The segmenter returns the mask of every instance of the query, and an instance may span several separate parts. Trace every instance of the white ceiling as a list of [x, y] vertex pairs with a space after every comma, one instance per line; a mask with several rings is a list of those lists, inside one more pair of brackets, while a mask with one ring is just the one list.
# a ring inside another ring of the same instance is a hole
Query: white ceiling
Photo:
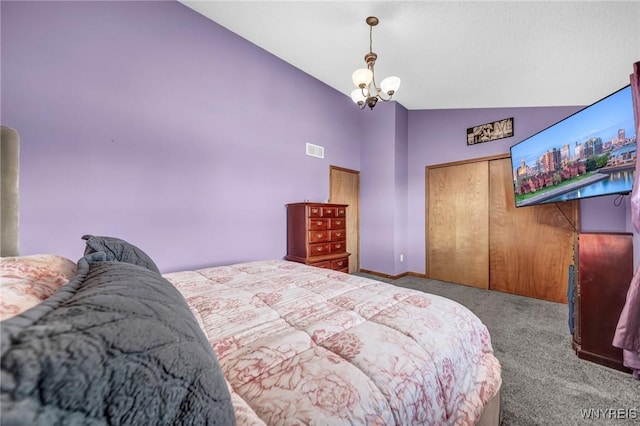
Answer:
[[385, 76], [396, 75], [403, 81], [394, 99], [408, 109], [436, 109], [575, 105], [587, 105], [628, 84], [634, 63], [640, 61], [640, 1], [398, 1], [180, 1], [182, 3], [346, 95], [354, 89], [350, 74], [357, 68], [365, 67], [364, 56], [369, 50], [369, 28], [365, 21], [366, 16], [375, 15], [381, 20], [373, 30], [373, 51], [377, 53], [376, 79], [379, 83]]

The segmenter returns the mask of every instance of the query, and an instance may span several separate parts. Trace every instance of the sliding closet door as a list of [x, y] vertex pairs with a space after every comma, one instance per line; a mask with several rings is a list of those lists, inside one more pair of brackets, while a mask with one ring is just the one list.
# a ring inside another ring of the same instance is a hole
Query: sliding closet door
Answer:
[[574, 252], [579, 216], [579, 202], [575, 201], [517, 208], [514, 204], [511, 166], [509, 158], [489, 161], [490, 182], [489, 217], [489, 233], [490, 289], [551, 301], [566, 303], [570, 265], [574, 265]]
[[488, 165], [486, 161], [428, 167], [426, 173], [427, 182], [426, 189], [427, 207], [427, 274], [430, 278], [487, 289], [489, 284], [488, 207], [487, 201], [489, 196]]
[[570, 268], [575, 262], [576, 231], [579, 227], [579, 201], [515, 208], [510, 158], [504, 155], [463, 162], [426, 167], [427, 232], [427, 274], [429, 278], [557, 302], [566, 303]]

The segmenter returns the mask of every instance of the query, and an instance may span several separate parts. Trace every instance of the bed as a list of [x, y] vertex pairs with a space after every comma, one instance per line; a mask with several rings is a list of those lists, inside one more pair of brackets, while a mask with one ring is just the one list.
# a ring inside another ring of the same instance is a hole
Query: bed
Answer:
[[[2, 411], [4, 419], [19, 424], [66, 424], [72, 420], [82, 424], [195, 424], [283, 425], [313, 424], [340, 425], [499, 425], [501, 370], [493, 351], [488, 330], [474, 314], [460, 304], [441, 297], [380, 282], [363, 277], [282, 260], [259, 261], [163, 274], [143, 251], [125, 241], [107, 237], [84, 236], [88, 246], [78, 262], [51, 255], [35, 257], [42, 265], [49, 256], [53, 272], [31, 272], [32, 256], [3, 258], [0, 270], [2, 281]], [[21, 292], [31, 297], [29, 304], [11, 303]], [[46, 286], [45, 292], [32, 289]]]

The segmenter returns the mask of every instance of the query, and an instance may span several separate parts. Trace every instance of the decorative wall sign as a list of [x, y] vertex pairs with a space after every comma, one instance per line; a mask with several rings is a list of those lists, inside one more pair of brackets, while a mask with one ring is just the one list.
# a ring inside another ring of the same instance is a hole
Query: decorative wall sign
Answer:
[[508, 137], [512, 137], [514, 134], [514, 128], [513, 117], [477, 126], [467, 129], [467, 145], [472, 145]]

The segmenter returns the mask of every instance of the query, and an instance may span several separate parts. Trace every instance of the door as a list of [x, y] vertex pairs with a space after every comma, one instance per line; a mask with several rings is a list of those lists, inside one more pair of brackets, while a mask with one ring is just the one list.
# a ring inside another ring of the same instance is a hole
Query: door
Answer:
[[330, 203], [348, 204], [346, 221], [347, 229], [347, 252], [352, 253], [349, 257], [349, 273], [351, 273], [359, 271], [359, 171], [352, 170], [330, 165]]
[[503, 159], [490, 161], [490, 197], [489, 201], [490, 219], [489, 255], [490, 261], [490, 289], [566, 304], [570, 266], [574, 264], [574, 254], [579, 216], [579, 200], [516, 208], [513, 193], [513, 182], [510, 158]]
[[488, 204], [487, 204], [489, 187], [488, 178], [488, 162], [477, 162], [447, 165], [426, 168], [427, 182], [427, 276], [431, 278], [485, 289], [489, 288]]
[[427, 274], [429, 278], [562, 303], [566, 303], [571, 265], [575, 264], [574, 257], [579, 219], [579, 201], [574, 201], [516, 208], [513, 196], [513, 181], [509, 156], [497, 156], [469, 161], [428, 167], [426, 172], [427, 232]]

